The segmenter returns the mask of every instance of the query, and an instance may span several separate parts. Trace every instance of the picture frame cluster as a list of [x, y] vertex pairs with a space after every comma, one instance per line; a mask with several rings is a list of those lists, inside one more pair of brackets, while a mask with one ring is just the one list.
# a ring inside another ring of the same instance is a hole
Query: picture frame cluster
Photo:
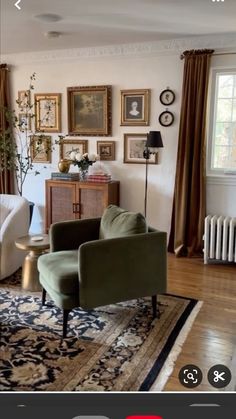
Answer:
[[[59, 154], [61, 159], [69, 159], [69, 151], [74, 150], [83, 154], [88, 152], [88, 139], [80, 139], [79, 136], [107, 137], [112, 135], [112, 85], [97, 85], [95, 86], [76, 86], [67, 88], [68, 136], [60, 140]], [[61, 115], [62, 93], [34, 93], [34, 105], [35, 135], [32, 135], [31, 142], [32, 158], [34, 162], [45, 163], [51, 163], [51, 153], [46, 152], [51, 146], [52, 139], [49, 134], [61, 133]], [[149, 126], [150, 122], [150, 111], [151, 89], [124, 89], [120, 91], [120, 126], [134, 127]], [[145, 160], [143, 154], [147, 137], [147, 133], [124, 133], [124, 155], [123, 162], [132, 164], [137, 163], [144, 164]], [[31, 119], [23, 112], [26, 101], [30, 102], [30, 90], [22, 90], [18, 92], [19, 119], [21, 129], [31, 131]], [[116, 150], [115, 152], [116, 141], [104, 140], [101, 139], [97, 141], [97, 153], [102, 161], [113, 161], [116, 157]], [[175, 96], [174, 92], [166, 89], [161, 93], [160, 98], [161, 103], [170, 105], [174, 102]], [[41, 150], [35, 154], [38, 142], [37, 134], [45, 133], [45, 141], [41, 143]], [[149, 164], [157, 164], [157, 155], [150, 157]], [[163, 126], [161, 117], [168, 118], [164, 114], [159, 117], [159, 121]], [[170, 122], [169, 118], [165, 126]]]

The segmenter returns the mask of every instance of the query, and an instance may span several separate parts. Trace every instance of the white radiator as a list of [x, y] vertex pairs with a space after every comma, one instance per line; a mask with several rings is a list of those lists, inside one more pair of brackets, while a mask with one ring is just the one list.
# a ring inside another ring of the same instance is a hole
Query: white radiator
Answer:
[[205, 218], [204, 239], [204, 263], [206, 264], [210, 261], [220, 261], [223, 263], [232, 262], [236, 263], [236, 218], [227, 217], [214, 215], [214, 216], [209, 215]]

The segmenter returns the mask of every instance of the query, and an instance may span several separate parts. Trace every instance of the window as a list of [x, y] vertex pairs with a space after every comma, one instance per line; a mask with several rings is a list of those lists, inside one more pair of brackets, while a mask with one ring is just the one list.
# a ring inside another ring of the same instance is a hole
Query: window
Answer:
[[213, 73], [212, 84], [211, 111], [208, 150], [208, 174], [222, 175], [227, 174], [236, 174], [236, 69], [230, 71], [214, 70]]

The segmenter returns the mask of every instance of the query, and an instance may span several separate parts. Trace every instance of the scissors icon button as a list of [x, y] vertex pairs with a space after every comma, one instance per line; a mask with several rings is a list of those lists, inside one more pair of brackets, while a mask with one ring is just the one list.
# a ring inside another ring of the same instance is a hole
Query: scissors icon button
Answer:
[[223, 388], [227, 386], [230, 382], [232, 377], [230, 371], [226, 366], [219, 364], [220, 365], [216, 365], [211, 368], [208, 373], [208, 380], [211, 385], [216, 388]]
[[225, 375], [225, 372], [220, 373], [216, 370], [215, 372], [214, 370], [214, 377], [215, 375], [214, 382], [217, 383], [218, 383], [219, 380], [224, 381], [225, 381], [225, 378], [222, 377]]

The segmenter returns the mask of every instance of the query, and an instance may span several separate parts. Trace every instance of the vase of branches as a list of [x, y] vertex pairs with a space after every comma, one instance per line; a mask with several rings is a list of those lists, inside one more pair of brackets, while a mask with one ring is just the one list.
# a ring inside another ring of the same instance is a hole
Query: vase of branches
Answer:
[[[23, 186], [29, 173], [36, 175], [41, 173], [36, 169], [35, 169], [31, 152], [33, 137], [37, 133], [32, 130], [35, 126], [34, 121], [35, 117], [34, 110], [34, 104], [31, 104], [31, 93], [34, 89], [34, 82], [36, 79], [36, 75], [34, 72], [30, 77], [29, 86], [22, 97], [17, 99], [16, 102], [19, 108], [19, 113], [14, 110], [6, 108], [1, 108], [1, 110], [5, 115], [8, 125], [0, 134], [0, 170], [10, 170], [14, 175], [16, 188], [19, 195], [22, 196], [23, 192]], [[41, 152], [45, 136], [42, 132], [37, 137], [36, 154]], [[43, 151], [49, 152], [51, 147], [48, 147], [48, 150]]]

